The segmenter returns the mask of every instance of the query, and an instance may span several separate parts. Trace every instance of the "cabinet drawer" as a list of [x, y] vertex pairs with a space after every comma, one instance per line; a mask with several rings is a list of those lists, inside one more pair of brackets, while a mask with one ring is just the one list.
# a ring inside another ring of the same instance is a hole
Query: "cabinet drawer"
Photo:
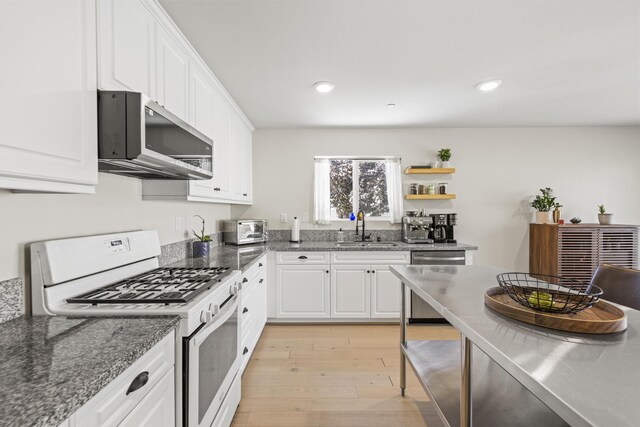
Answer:
[[276, 264], [288, 264], [292, 265], [299, 264], [297, 265], [308, 264], [329, 264], [330, 254], [329, 252], [278, 252], [276, 256]]
[[410, 252], [392, 251], [337, 251], [335, 252], [331, 252], [331, 264], [378, 264], [383, 265], [406, 264], [410, 264]]
[[[175, 332], [171, 332], [168, 336], [158, 343], [77, 411], [74, 415], [76, 426], [116, 426], [135, 408], [174, 365], [175, 361]], [[126, 394], [132, 382], [143, 372], [148, 372], [148, 382], [137, 390]]]
[[243, 273], [243, 278], [245, 278], [249, 281], [251, 281], [258, 275], [266, 271], [266, 255], [264, 255], [261, 257]]

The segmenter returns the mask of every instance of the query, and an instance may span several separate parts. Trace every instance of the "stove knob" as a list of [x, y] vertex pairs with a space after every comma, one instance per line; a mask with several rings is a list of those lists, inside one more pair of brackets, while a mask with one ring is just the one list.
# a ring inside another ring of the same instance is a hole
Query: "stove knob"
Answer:
[[236, 295], [238, 292], [238, 286], [239, 285], [235, 284], [230, 287], [230, 294], [232, 295]]
[[203, 310], [203, 311], [201, 314], [201, 322], [204, 323], [209, 323], [212, 319], [213, 315], [211, 311], [207, 310]]
[[210, 310], [211, 312], [214, 316], [218, 314], [219, 312], [219, 306], [217, 305], [213, 304], [211, 305], [210, 306]]

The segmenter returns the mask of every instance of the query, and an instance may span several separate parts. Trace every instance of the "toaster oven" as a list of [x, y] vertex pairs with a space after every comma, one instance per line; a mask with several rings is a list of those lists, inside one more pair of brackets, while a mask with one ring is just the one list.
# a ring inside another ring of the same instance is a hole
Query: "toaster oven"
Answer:
[[223, 241], [228, 244], [239, 245], [249, 244], [263, 242], [267, 241], [267, 220], [225, 220], [222, 225]]

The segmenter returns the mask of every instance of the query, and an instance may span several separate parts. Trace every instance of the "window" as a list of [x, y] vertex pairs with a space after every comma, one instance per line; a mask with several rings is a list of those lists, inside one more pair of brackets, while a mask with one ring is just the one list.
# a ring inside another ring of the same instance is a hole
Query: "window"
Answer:
[[329, 224], [335, 220], [349, 220], [351, 214], [363, 211], [368, 219], [386, 220], [392, 223], [400, 222], [402, 215], [402, 191], [400, 158], [396, 157], [368, 158], [328, 157], [315, 157], [314, 192], [314, 219], [317, 224]]
[[390, 214], [387, 188], [386, 169], [384, 160], [366, 160], [330, 159], [329, 179], [330, 183], [330, 199], [331, 219], [349, 219], [351, 213], [356, 213], [362, 210], [368, 218], [388, 219]]

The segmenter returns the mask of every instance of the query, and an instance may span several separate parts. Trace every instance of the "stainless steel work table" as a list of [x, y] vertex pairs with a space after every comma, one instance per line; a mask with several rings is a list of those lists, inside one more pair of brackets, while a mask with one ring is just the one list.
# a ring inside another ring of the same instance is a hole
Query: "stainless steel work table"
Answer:
[[[628, 319], [628, 329], [623, 333], [604, 335], [571, 334], [537, 327], [503, 317], [484, 305], [484, 294], [487, 288], [497, 286], [496, 275], [505, 271], [487, 266], [392, 266], [391, 271], [403, 282], [402, 291], [403, 297], [407, 287], [428, 303], [462, 334], [461, 341], [405, 341], [406, 313], [403, 306], [401, 325], [402, 355], [409, 361], [446, 425], [471, 425], [479, 415], [484, 421], [492, 419], [526, 419], [528, 425], [617, 426], [638, 426], [640, 422], [640, 311], [625, 309]], [[404, 395], [404, 368], [407, 363], [401, 360], [401, 387]], [[473, 385], [477, 376], [480, 384]]]

